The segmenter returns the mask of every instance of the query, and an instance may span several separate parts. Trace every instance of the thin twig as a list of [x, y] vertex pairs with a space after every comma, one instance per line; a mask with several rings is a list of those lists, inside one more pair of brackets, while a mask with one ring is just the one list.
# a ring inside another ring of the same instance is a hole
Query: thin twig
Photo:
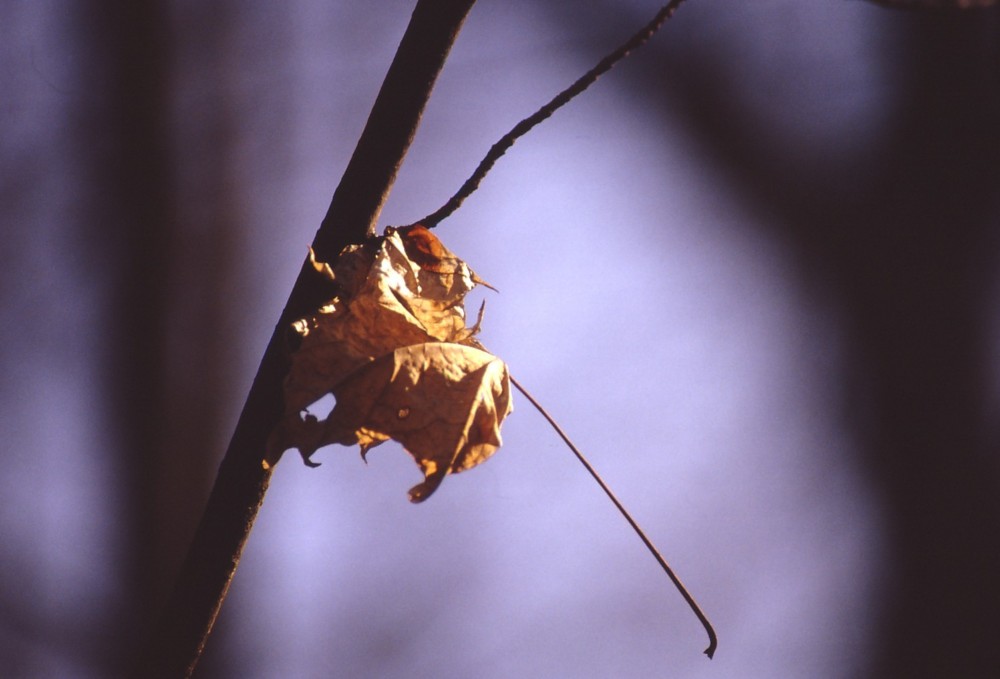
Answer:
[[498, 141], [494, 144], [475, 170], [455, 194], [439, 209], [415, 223], [432, 228], [459, 208], [466, 198], [473, 193], [496, 162], [517, 140], [535, 126], [552, 115], [557, 110], [586, 89], [617, 63], [625, 58], [633, 51], [645, 44], [672, 15], [684, 0], [672, 0], [657, 12], [653, 19], [624, 43], [605, 57], [595, 66], [533, 114], [518, 123]]
[[958, 10], [979, 9], [994, 6], [997, 0], [866, 0], [870, 3], [893, 9], [908, 10]]
[[515, 386], [543, 416], [562, 439], [624, 517], [666, 573], [703, 626], [709, 638], [709, 645], [704, 652], [711, 660], [717, 648], [717, 636], [711, 623], [696, 601], [652, 542], [606, 484], [563, 430], [550, 415], [512, 375], [510, 380]]

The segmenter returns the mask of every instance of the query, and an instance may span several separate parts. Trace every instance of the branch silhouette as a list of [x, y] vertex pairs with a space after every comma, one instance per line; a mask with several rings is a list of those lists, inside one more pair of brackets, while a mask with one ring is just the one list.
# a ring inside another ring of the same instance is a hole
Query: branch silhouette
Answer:
[[[321, 285], [305, 261], [262, 359], [195, 536], [169, 601], [135, 670], [135, 677], [188, 677], [193, 673], [223, 602], [258, 511], [264, 499], [272, 470], [263, 464], [266, 439], [283, 412], [282, 384], [287, 368], [283, 335], [290, 322], [322, 297]], [[361, 242], [374, 232], [376, 221], [413, 137], [435, 81], [465, 18], [476, 0], [419, 0], [353, 155], [312, 245], [321, 257], [332, 257], [348, 244]]]
[[481, 182], [496, 163], [517, 140], [538, 124], [550, 117], [553, 113], [585, 90], [620, 61], [645, 44], [673, 15], [684, 0], [671, 0], [659, 10], [651, 20], [625, 42], [606, 56], [591, 69], [530, 116], [522, 120], [495, 143], [471, 175], [451, 198], [439, 209], [409, 226], [419, 224], [432, 228], [456, 211], [469, 196], [478, 189]]
[[996, 0], [866, 0], [870, 3], [893, 9], [916, 10], [960, 10], [986, 8], [996, 5]]

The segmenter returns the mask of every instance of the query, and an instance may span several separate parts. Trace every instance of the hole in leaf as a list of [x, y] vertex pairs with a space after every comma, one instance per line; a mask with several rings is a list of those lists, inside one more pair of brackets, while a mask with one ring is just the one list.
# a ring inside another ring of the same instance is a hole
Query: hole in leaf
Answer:
[[332, 393], [328, 393], [311, 404], [302, 412], [303, 420], [306, 415], [310, 415], [318, 420], [325, 420], [336, 406], [336, 400]]

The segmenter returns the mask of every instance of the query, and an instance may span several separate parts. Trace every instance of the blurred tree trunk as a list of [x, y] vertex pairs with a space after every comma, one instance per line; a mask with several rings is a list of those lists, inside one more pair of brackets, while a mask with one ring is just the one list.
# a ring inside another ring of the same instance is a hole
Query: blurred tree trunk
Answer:
[[[996, 10], [975, 13], [895, 13], [907, 52], [885, 139], [841, 167], [811, 157], [805, 166], [778, 142], [781, 131], [757, 126], [725, 83], [732, 80], [725, 62], [696, 46], [674, 60], [668, 81], [650, 61], [644, 86], [660, 91], [663, 109], [679, 113], [737, 189], [799, 257], [800, 268], [817, 289], [833, 291], [846, 323], [853, 367], [843, 405], [862, 446], [862, 463], [880, 494], [888, 530], [885, 601], [873, 601], [870, 610], [880, 623], [870, 677], [1000, 677], [1000, 589], [994, 584], [1000, 569], [1000, 472], [997, 425], [988, 419], [986, 382], [991, 363], [988, 332], [1000, 220], [1000, 24]], [[871, 176], [875, 180], [860, 186], [855, 176]]]
[[[224, 344], [226, 312], [224, 296], [231, 270], [228, 255], [235, 237], [234, 218], [227, 210], [233, 199], [224, 165], [233, 136], [226, 110], [208, 101], [200, 110], [204, 117], [179, 130], [174, 121], [176, 77], [169, 2], [92, 3], [78, 10], [94, 68], [92, 99], [100, 103], [93, 119], [81, 133], [93, 166], [94, 213], [89, 216], [91, 258], [109, 264], [113, 297], [102, 322], [108, 336], [105, 359], [109, 403], [118, 440], [115, 450], [122, 472], [121, 486], [126, 502], [120, 516], [126, 535], [119, 563], [126, 563], [123, 600], [129, 603], [120, 631], [128, 636], [109, 652], [109, 664], [122, 671], [122, 649], [138, 649], [171, 587], [198, 520], [219, 455], [222, 405], [228, 397]], [[190, 203], [182, 204], [177, 172], [183, 151], [172, 145], [202, 124], [212, 128], [197, 144], [202, 195], [186, 195], [208, 207], [198, 223], [182, 224], [179, 218], [197, 212]], [[193, 27], [216, 32], [228, 24], [224, 6], [216, 6]], [[210, 58], [200, 63], [210, 74], [219, 65]]]

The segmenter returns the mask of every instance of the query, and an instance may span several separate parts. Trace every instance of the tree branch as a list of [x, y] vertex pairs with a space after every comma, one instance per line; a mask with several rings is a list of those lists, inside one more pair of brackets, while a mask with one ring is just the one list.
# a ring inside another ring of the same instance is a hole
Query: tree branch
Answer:
[[493, 145], [473, 173], [443, 206], [414, 223], [432, 228], [456, 211], [469, 196], [477, 190], [481, 182], [496, 163], [516, 141], [534, 127], [548, 118], [557, 110], [588, 88], [602, 75], [643, 45], [671, 18], [684, 0], [669, 0], [654, 16], [651, 20], [625, 42], [603, 58], [596, 65], [531, 115], [519, 122]]
[[[423, 107], [462, 21], [476, 0], [439, 0], [433, 3], [421, 0], [416, 8], [411, 25], [404, 36], [394, 61], [390, 68], [348, 169], [337, 189], [313, 246], [320, 261], [333, 261], [344, 245], [375, 234], [375, 224], [404, 155], [415, 133]], [[412, 30], [419, 20], [420, 31]], [[413, 111], [416, 115], [405, 115], [405, 111]], [[343, 235], [349, 235], [350, 239], [344, 242]]]
[[990, 7], [996, 5], [996, 0], [866, 0], [870, 3], [894, 9], [907, 9], [911, 10], [932, 9], [976, 9]]
[[[265, 352], [219, 472], [208, 503], [173, 592], [135, 672], [136, 677], [186, 677], [192, 674], [223, 602], [269, 482], [271, 471], [263, 466], [266, 440], [283, 412], [282, 384], [287, 368], [283, 339], [289, 323], [311, 307], [322, 293], [319, 282], [305, 261]], [[360, 242], [374, 233], [376, 222], [416, 130], [435, 81], [462, 24], [475, 0], [419, 0], [358, 144], [312, 245], [320, 258], [332, 259], [345, 245]]]

